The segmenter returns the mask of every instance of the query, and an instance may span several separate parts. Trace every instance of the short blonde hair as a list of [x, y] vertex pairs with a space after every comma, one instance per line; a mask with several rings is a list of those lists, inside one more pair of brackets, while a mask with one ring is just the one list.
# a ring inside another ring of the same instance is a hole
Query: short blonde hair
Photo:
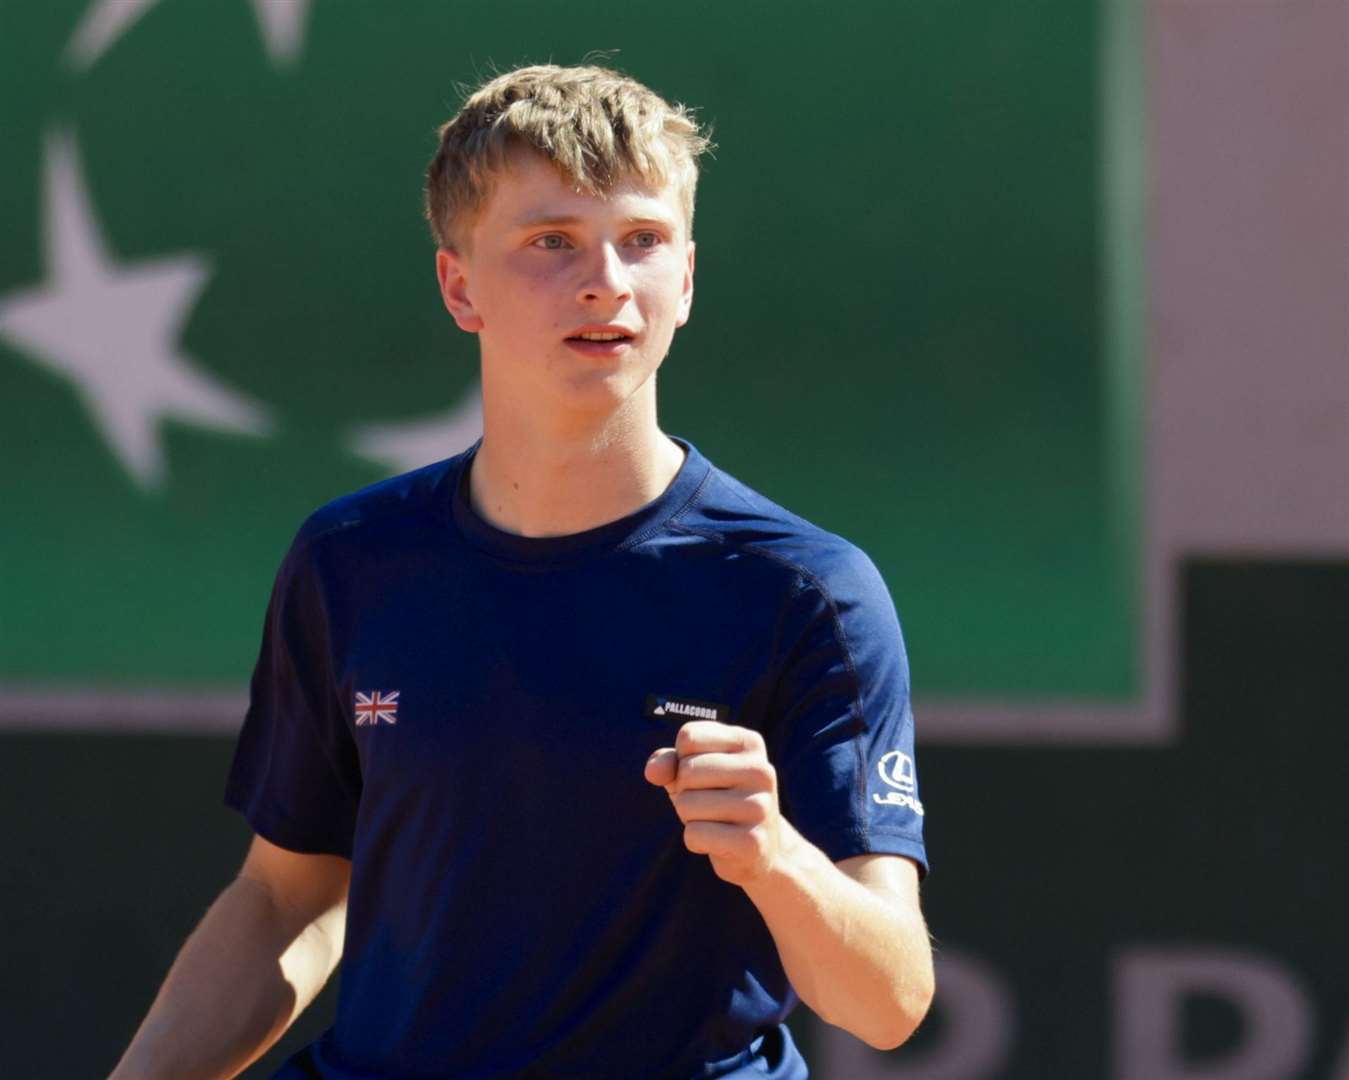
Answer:
[[464, 227], [489, 195], [493, 176], [506, 166], [511, 152], [524, 147], [543, 156], [580, 190], [600, 195], [631, 176], [658, 187], [672, 181], [678, 185], [687, 225], [691, 232], [699, 156], [712, 146], [686, 106], [672, 105], [638, 81], [604, 67], [539, 65], [519, 68], [492, 79], [466, 98], [459, 112], [439, 130], [439, 146], [426, 172], [426, 215], [437, 244], [454, 249], [464, 238]]

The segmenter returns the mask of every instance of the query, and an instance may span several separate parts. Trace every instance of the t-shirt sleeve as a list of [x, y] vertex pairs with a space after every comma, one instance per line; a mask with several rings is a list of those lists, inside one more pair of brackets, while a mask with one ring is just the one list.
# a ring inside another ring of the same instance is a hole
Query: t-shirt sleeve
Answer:
[[918, 792], [908, 665], [898, 619], [887, 588], [869, 557], [850, 547], [830, 562], [825, 572], [803, 573], [787, 610], [788, 642], [776, 689], [774, 711], [776, 722], [770, 748], [778, 774], [780, 802], [786, 819], [834, 861], [868, 852], [898, 854], [914, 860], [925, 876], [928, 865], [923, 838], [924, 811]]
[[226, 788], [225, 803], [243, 813], [257, 834], [282, 847], [296, 852], [333, 854], [350, 858], [361, 788], [360, 762], [335, 685], [326, 605], [311, 547], [297, 538], [277, 574], [264, 623], [262, 645], [251, 683], [249, 707], [238, 741]]

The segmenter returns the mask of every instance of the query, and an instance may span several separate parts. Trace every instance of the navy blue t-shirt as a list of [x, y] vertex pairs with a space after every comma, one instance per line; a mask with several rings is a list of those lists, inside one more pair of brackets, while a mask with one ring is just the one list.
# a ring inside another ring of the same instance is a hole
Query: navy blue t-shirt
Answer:
[[631, 516], [576, 535], [531, 539], [495, 530], [470, 508], [467, 479], [474, 451], [375, 485], [322, 507], [301, 528], [276, 578], [226, 798], [264, 838], [291, 851], [349, 856], [353, 864], [336, 1023], [293, 1066], [321, 1077], [586, 1078], [805, 1077], [806, 1069], [781, 1024], [797, 1001], [763, 920], [741, 888], [718, 879], [706, 857], [688, 852], [667, 794], [643, 779], [644, 762], [690, 718], [710, 717], [761, 731], [777, 773], [783, 815], [833, 861], [864, 853], [899, 853], [926, 867], [905, 654], [892, 602], [875, 566], [859, 549], [753, 493], [684, 443], [685, 463], [663, 495]]

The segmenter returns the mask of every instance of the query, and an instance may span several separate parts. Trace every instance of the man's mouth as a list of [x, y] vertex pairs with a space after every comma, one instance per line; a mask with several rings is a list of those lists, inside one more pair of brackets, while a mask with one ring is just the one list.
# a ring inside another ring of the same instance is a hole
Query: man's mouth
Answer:
[[566, 340], [572, 341], [605, 342], [628, 341], [632, 339], [632, 335], [622, 332], [584, 332], [570, 337]]
[[598, 360], [615, 360], [627, 354], [633, 346], [634, 336], [627, 328], [620, 326], [599, 326], [582, 329], [565, 339], [565, 343], [574, 353]]

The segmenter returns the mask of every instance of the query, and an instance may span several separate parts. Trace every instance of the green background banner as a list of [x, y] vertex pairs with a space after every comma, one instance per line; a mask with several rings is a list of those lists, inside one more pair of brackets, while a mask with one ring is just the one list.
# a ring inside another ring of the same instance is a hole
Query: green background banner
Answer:
[[[7, 167], [0, 176], [0, 397], [9, 407], [0, 434], [0, 681], [27, 686], [241, 687], [250, 669], [270, 578], [294, 528], [314, 505], [382, 476], [457, 451], [447, 417], [473, 402], [476, 345], [440, 309], [420, 203], [421, 172], [461, 85], [521, 61], [577, 61], [596, 48], [667, 95], [698, 106], [720, 146], [699, 191], [697, 304], [662, 373], [663, 424], [766, 494], [864, 546], [884, 571], [907, 631], [920, 695], [1126, 699], [1138, 691], [1135, 507], [1120, 493], [1136, 489], [1135, 401], [1108, 369], [1105, 224], [1102, 204], [1098, 5], [1073, 1], [904, 5], [775, 3], [653, 5], [295, 2], [286, 39], [257, 3], [163, 0], [99, 39], [89, 30], [102, 2], [7, 5], [0, 12], [0, 141]], [[402, 432], [413, 449], [373, 454], [370, 427]], [[39, 305], [60, 332], [30, 332]], [[439, 423], [445, 437], [411, 439], [418, 426]], [[174, 397], [170, 376], [195, 384]]]

